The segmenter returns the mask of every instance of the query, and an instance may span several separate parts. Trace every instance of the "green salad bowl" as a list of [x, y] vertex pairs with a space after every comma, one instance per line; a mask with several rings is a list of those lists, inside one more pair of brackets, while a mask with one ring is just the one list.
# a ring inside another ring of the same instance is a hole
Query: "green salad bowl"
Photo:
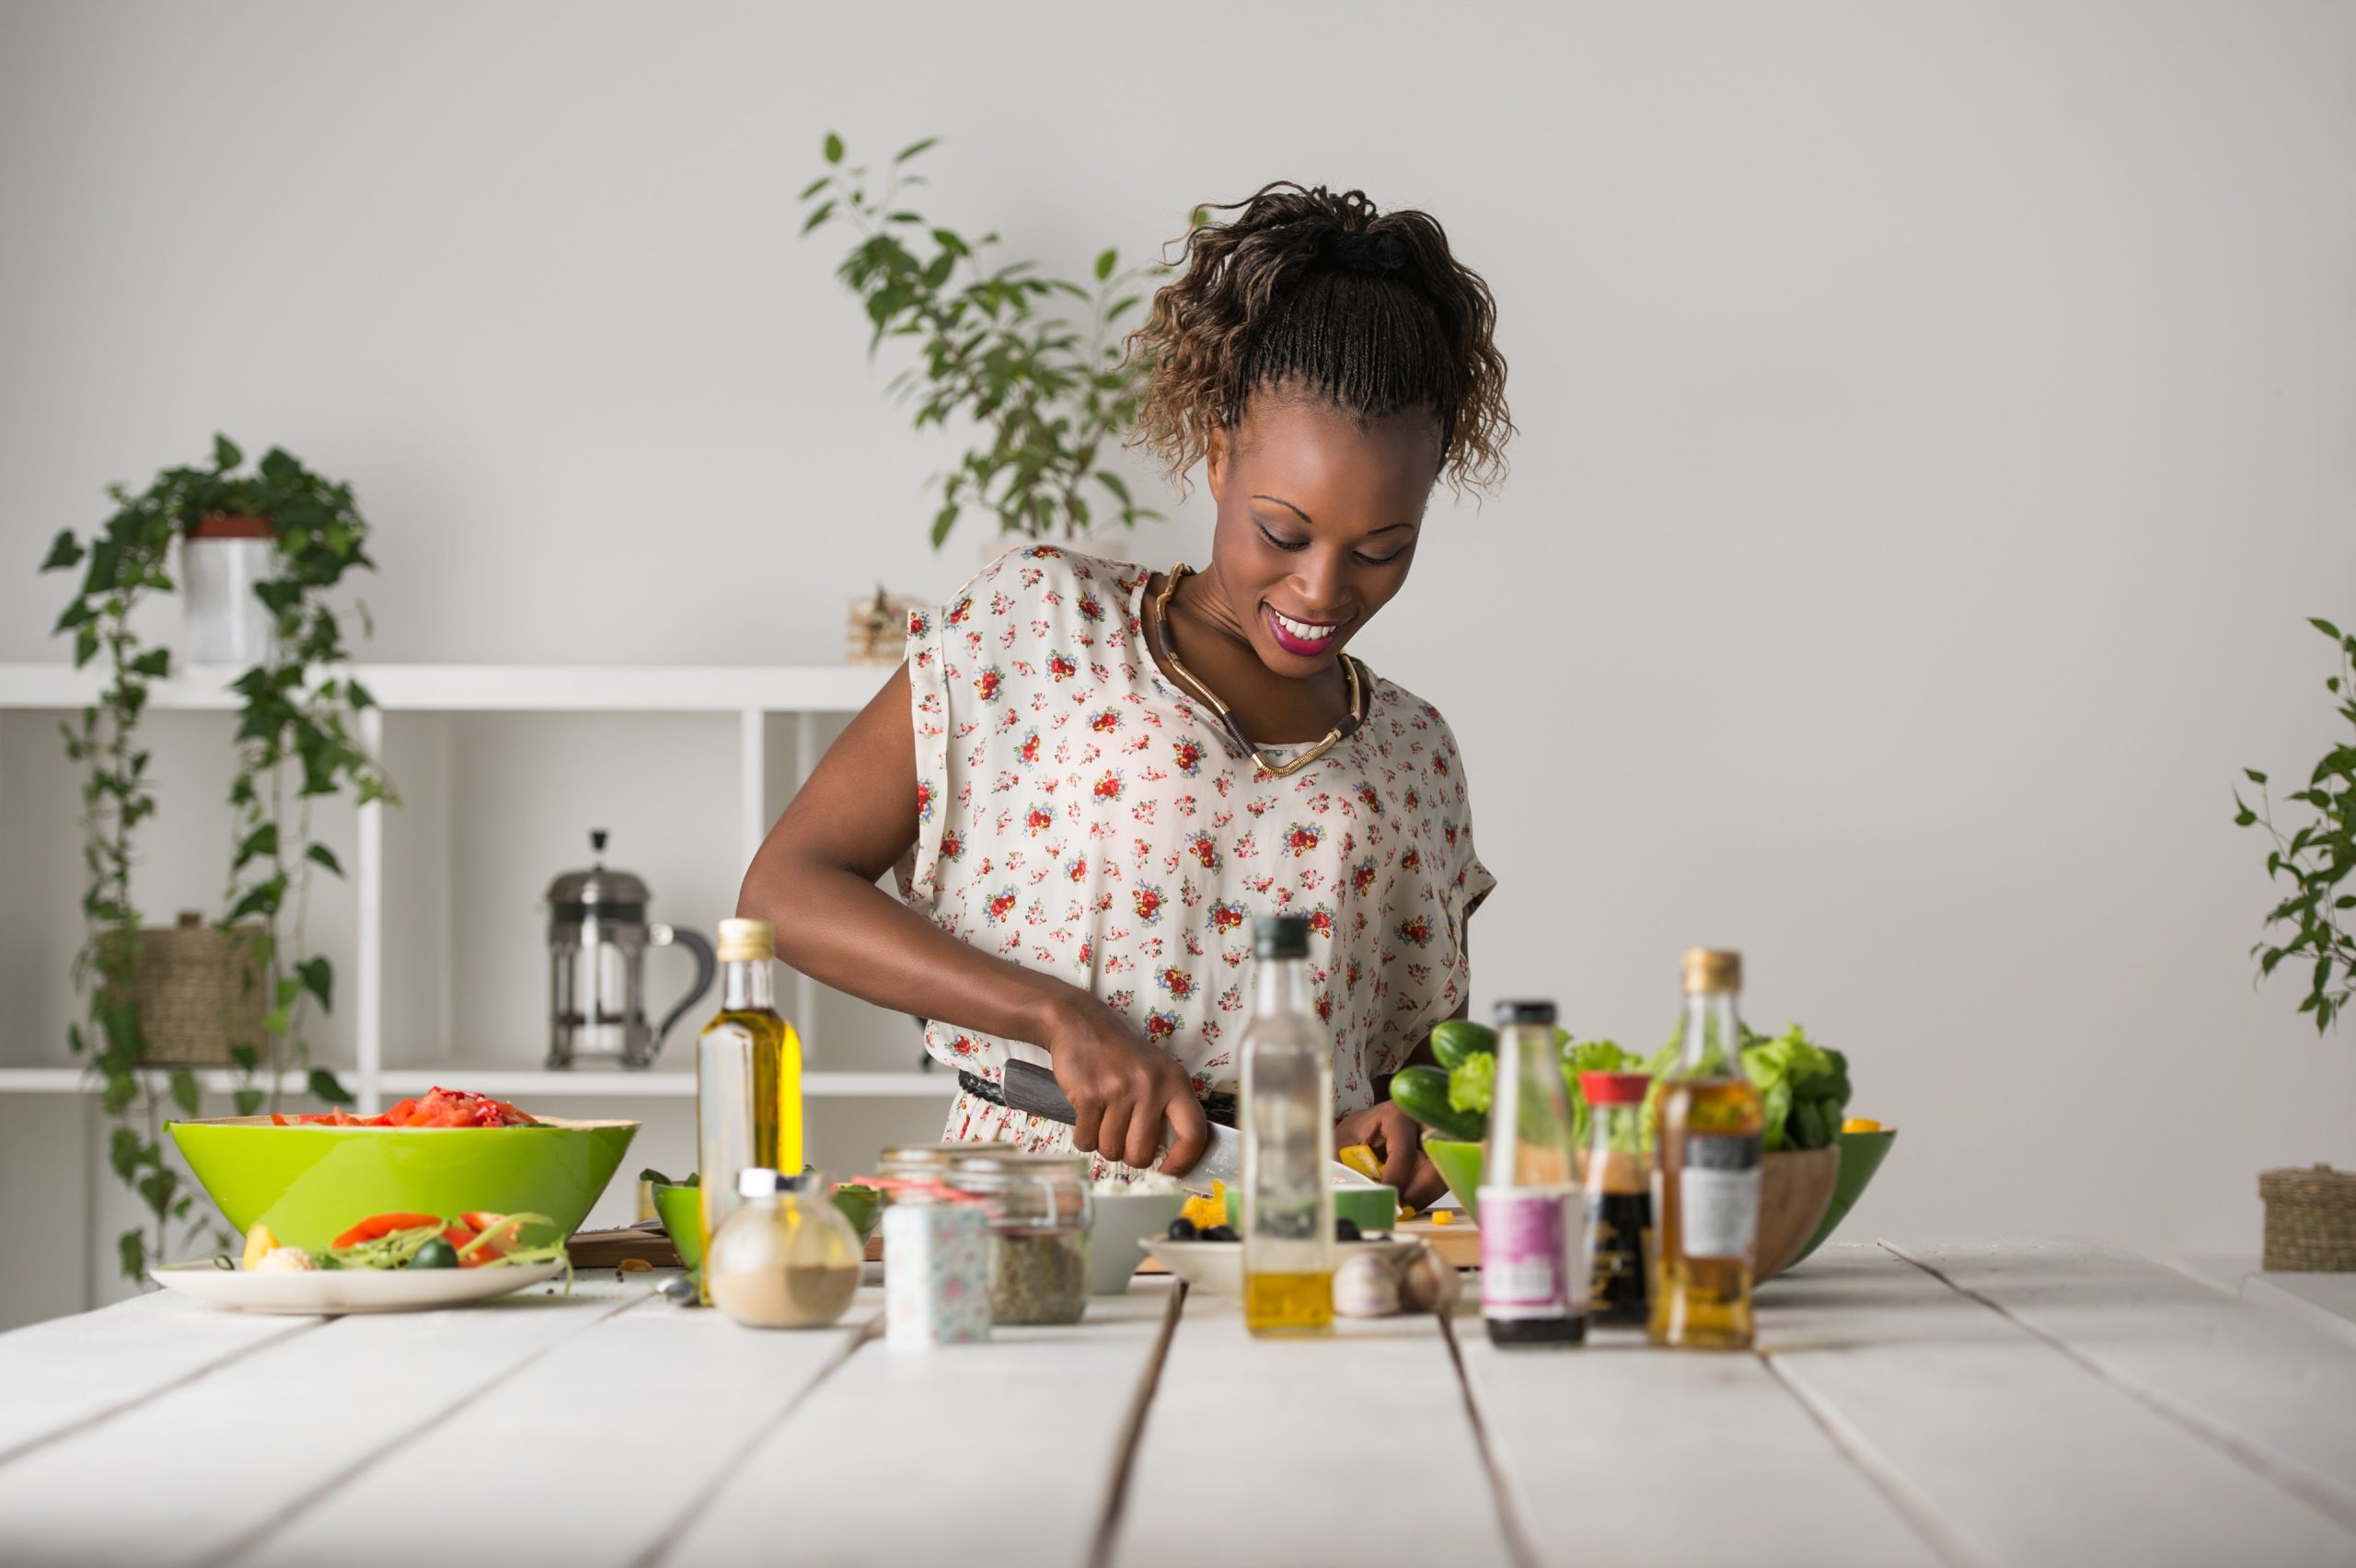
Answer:
[[1477, 1194], [1484, 1167], [1484, 1147], [1481, 1142], [1440, 1139], [1426, 1136], [1422, 1147], [1461, 1205], [1468, 1217], [1477, 1224]]
[[281, 1244], [320, 1252], [360, 1220], [390, 1212], [423, 1213], [445, 1218], [472, 1211], [544, 1214], [558, 1229], [554, 1237], [534, 1228], [524, 1239], [537, 1243], [571, 1235], [586, 1216], [617, 1170], [640, 1124], [544, 1119], [535, 1126], [427, 1128], [275, 1124], [266, 1116], [171, 1122], [167, 1128], [198, 1182], [238, 1234], [265, 1224]]
[[[700, 1268], [703, 1249], [699, 1187], [681, 1184], [652, 1184], [653, 1202], [666, 1231], [687, 1270]], [[858, 1232], [862, 1247], [872, 1236], [879, 1222], [883, 1205], [880, 1190], [854, 1183], [841, 1183], [833, 1190], [832, 1201]]]
[[1794, 1262], [1803, 1259], [1830, 1239], [1861, 1196], [1890, 1152], [1897, 1130], [1888, 1128], [1877, 1132], [1839, 1133], [1837, 1140], [1842, 1155], [1840, 1172], [1830, 1205], [1818, 1228]]
[[[1350, 1219], [1363, 1235], [1387, 1235], [1394, 1232], [1399, 1206], [1397, 1188], [1385, 1184], [1333, 1188], [1335, 1219]], [[1242, 1191], [1239, 1184], [1227, 1187], [1225, 1196], [1228, 1224], [1240, 1229], [1242, 1223]]]

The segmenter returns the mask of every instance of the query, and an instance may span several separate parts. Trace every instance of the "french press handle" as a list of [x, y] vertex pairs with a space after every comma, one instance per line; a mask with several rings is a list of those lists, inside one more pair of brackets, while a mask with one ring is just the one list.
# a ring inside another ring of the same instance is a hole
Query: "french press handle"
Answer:
[[698, 973], [689, 989], [662, 1020], [655, 1032], [651, 1056], [659, 1055], [669, 1030], [704, 997], [717, 975], [716, 952], [710, 940], [696, 931], [662, 923], [651, 923], [646, 930], [649, 946], [681, 945], [694, 955]]

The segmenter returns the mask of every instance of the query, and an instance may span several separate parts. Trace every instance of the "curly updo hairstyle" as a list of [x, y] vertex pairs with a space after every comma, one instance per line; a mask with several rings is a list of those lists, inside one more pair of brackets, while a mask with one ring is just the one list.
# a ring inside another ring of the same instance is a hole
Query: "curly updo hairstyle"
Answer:
[[1251, 397], [1268, 388], [1311, 391], [1347, 412], [1368, 419], [1428, 407], [1439, 421], [1442, 472], [1456, 488], [1488, 489], [1504, 476], [1503, 447], [1513, 431], [1504, 394], [1507, 365], [1494, 341], [1495, 301], [1484, 279], [1453, 258], [1440, 224], [1420, 210], [1381, 213], [1364, 194], [1276, 181], [1243, 202], [1208, 210], [1235, 215], [1200, 223], [1184, 237], [1176, 278], [1158, 290], [1148, 319], [1128, 341], [1131, 353], [1150, 356], [1152, 368], [1133, 441], [1159, 455], [1174, 480], [1204, 456], [1212, 429], [1236, 427]]

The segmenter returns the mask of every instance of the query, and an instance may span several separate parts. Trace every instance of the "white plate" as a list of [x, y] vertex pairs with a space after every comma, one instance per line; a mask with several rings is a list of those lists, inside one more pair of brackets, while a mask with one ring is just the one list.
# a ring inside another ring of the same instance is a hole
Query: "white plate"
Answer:
[[208, 1261], [150, 1267], [149, 1275], [165, 1287], [218, 1305], [257, 1312], [306, 1315], [331, 1315], [429, 1309], [458, 1306], [505, 1295], [551, 1279], [563, 1270], [558, 1262], [467, 1269], [334, 1270], [260, 1273], [221, 1268]]

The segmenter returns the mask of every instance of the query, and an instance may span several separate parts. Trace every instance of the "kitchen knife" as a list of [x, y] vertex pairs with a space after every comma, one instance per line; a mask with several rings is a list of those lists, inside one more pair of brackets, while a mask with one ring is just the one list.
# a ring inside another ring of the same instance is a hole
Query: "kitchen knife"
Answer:
[[[1077, 1113], [1048, 1069], [1024, 1060], [1011, 1059], [1005, 1064], [1002, 1090], [1005, 1105], [1066, 1125], [1075, 1124]], [[1241, 1138], [1236, 1129], [1210, 1122], [1209, 1141], [1205, 1152], [1188, 1170], [1174, 1179], [1189, 1191], [1207, 1196], [1215, 1180], [1233, 1186], [1241, 1182]], [[1351, 1168], [1335, 1161], [1328, 1163], [1329, 1179], [1336, 1186], [1369, 1186], [1379, 1184]]]

